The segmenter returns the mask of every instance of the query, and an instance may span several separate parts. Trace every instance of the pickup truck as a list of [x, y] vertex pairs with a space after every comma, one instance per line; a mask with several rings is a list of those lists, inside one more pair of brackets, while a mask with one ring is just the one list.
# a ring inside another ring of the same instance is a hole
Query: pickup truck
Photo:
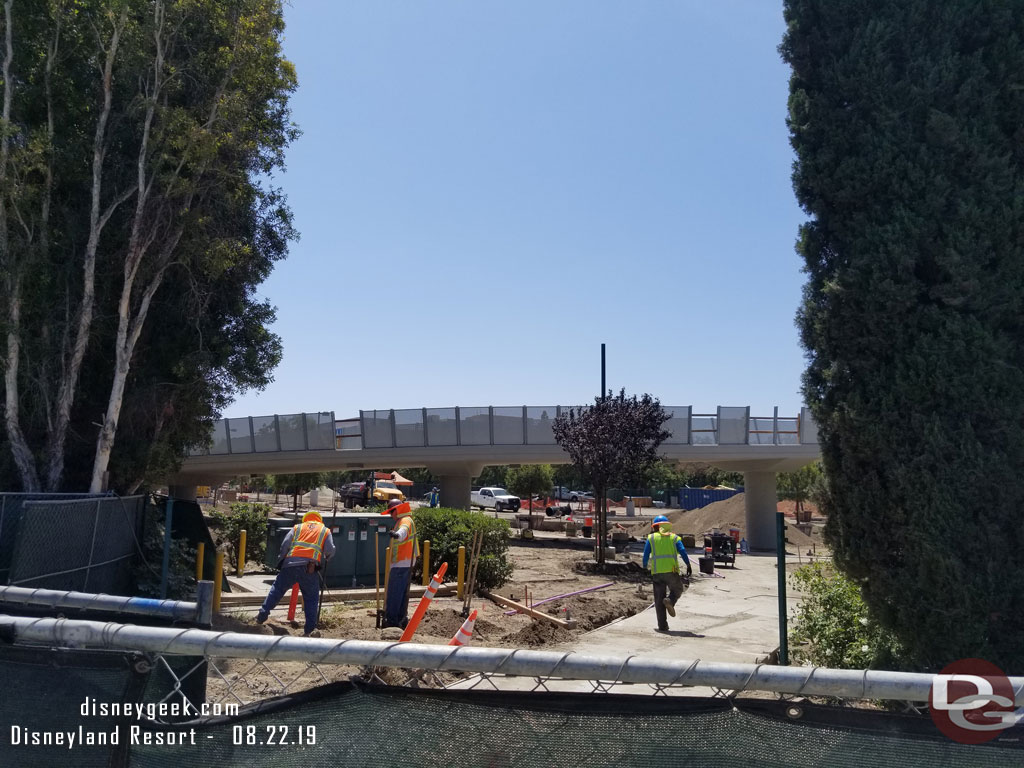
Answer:
[[343, 500], [346, 508], [351, 508], [357, 505], [364, 506], [379, 504], [385, 505], [392, 499], [405, 500], [405, 496], [393, 481], [379, 480], [351, 483], [342, 486], [339, 493]]
[[522, 501], [517, 497], [508, 493], [505, 489], [498, 487], [486, 487], [471, 492], [471, 505], [482, 509], [493, 509], [497, 512], [506, 511], [519, 511]]

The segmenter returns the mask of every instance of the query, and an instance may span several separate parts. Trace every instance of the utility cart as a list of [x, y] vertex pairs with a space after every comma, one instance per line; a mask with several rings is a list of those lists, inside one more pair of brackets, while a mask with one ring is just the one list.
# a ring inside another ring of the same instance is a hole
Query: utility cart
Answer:
[[704, 549], [705, 557], [711, 558], [717, 563], [721, 563], [734, 567], [736, 556], [736, 542], [732, 537], [724, 533], [714, 533], [709, 536], [704, 536]]

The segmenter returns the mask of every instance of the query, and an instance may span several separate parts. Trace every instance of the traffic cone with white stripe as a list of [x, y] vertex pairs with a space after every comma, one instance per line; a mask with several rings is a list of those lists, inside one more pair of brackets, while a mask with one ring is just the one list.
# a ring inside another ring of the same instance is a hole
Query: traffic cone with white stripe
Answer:
[[474, 609], [470, 616], [462, 625], [453, 637], [448, 645], [455, 646], [462, 646], [467, 645], [470, 641], [478, 610]]
[[436, 593], [439, 588], [447, 569], [447, 562], [442, 562], [441, 566], [430, 582], [413, 615], [400, 638], [400, 642], [405, 642], [411, 639]]

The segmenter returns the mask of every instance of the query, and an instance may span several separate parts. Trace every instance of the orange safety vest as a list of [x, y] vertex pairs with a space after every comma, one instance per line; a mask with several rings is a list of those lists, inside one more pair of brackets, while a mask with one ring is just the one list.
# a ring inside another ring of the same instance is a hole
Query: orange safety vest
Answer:
[[300, 557], [310, 559], [318, 563], [323, 560], [323, 548], [326, 538], [329, 534], [328, 530], [322, 523], [311, 521], [309, 522], [294, 526], [292, 544], [287, 557]]
[[398, 521], [396, 525], [396, 529], [405, 524], [408, 528], [408, 536], [404, 542], [396, 545], [392, 545], [392, 564], [407, 561], [411, 564], [419, 554], [418, 542], [416, 539], [415, 523], [410, 512], [398, 516]]

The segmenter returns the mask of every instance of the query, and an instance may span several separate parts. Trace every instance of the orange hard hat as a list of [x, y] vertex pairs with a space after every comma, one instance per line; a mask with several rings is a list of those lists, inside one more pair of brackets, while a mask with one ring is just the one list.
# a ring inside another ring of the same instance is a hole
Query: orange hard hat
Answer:
[[302, 523], [313, 522], [323, 523], [321, 514], [317, 511], [311, 510], [305, 513], [302, 518]]
[[388, 503], [386, 513], [396, 517], [399, 515], [411, 512], [411, 508], [408, 502], [403, 502], [396, 499], [391, 499]]

